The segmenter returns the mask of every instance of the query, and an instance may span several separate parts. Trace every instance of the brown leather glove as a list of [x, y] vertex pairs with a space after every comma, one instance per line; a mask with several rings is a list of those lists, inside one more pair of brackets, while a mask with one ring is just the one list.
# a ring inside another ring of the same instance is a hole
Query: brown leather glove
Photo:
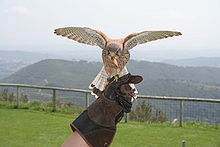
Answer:
[[119, 122], [123, 115], [123, 112], [130, 112], [131, 107], [132, 105], [131, 100], [133, 92], [129, 84], [135, 84], [139, 83], [143, 80], [141, 76], [132, 76], [129, 72], [129, 74], [123, 76], [118, 79], [118, 81], [114, 80], [114, 77], [111, 79], [108, 85], [100, 97], [92, 104], [87, 108], [89, 118], [99, 125], [108, 127], [113, 126], [114, 126]]
[[123, 108], [123, 111], [127, 113], [128, 113], [131, 111], [132, 103], [133, 102], [131, 102], [135, 95], [134, 91], [129, 84], [137, 84], [139, 83], [144, 79], [140, 76], [136, 75], [132, 75], [129, 73], [126, 75], [125, 75], [118, 79], [118, 81], [114, 81], [115, 77], [112, 77], [109, 81], [110, 84], [108, 85], [104, 91], [104, 96], [109, 99], [117, 101]]
[[132, 105], [131, 98], [133, 97], [132, 94], [133, 92], [129, 84], [131, 83], [136, 84], [142, 81], [142, 77], [138, 76], [133, 76], [130, 74], [126, 74], [128, 75], [123, 76], [116, 81], [112, 77], [112, 80], [106, 88], [103, 93], [100, 93], [99, 99], [97, 99], [75, 120], [72, 122], [71, 127], [73, 131], [77, 130], [80, 134], [91, 147], [105, 147], [110, 145], [113, 139], [116, 132], [116, 125], [121, 119], [124, 113], [125, 112], [129, 112]]

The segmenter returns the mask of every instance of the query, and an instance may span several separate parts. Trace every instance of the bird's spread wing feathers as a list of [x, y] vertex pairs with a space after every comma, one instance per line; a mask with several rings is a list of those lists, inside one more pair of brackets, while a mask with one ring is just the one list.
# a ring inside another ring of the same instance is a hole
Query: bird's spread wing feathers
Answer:
[[98, 46], [103, 49], [104, 49], [107, 41], [107, 38], [105, 34], [100, 31], [95, 30], [85, 27], [64, 27], [66, 28], [61, 28], [55, 29], [54, 33], [58, 35], [60, 35], [76, 41], [80, 43], [83, 43], [89, 45]]
[[128, 50], [133, 48], [134, 47], [139, 44], [141, 44], [155, 40], [166, 38], [174, 36], [176, 36], [183, 35], [179, 32], [167, 31], [143, 31], [145, 32], [135, 33], [131, 34], [127, 36], [124, 40], [124, 48]]

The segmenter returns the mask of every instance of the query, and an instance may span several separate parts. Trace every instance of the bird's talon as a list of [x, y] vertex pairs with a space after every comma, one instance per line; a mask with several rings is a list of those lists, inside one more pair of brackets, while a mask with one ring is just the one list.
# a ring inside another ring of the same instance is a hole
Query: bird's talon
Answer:
[[116, 75], [114, 78], [114, 81], [118, 82], [119, 76], [120, 75]]

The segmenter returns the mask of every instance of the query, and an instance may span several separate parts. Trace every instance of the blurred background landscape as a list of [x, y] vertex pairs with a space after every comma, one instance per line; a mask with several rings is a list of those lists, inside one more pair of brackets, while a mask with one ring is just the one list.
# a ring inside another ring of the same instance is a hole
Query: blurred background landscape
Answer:
[[[138, 74], [143, 76], [144, 80], [141, 84], [137, 85], [138, 90], [141, 95], [161, 96], [184, 97], [198, 98], [219, 99], [220, 97], [220, 57], [196, 57], [198, 58], [170, 59], [159, 61], [152, 61], [131, 59], [127, 66], [129, 71], [133, 74]], [[88, 89], [90, 83], [103, 66], [103, 63], [99, 60], [89, 60], [85, 58], [75, 59], [68, 55], [64, 56], [63, 54], [59, 55], [22, 51], [0, 51], [0, 83], [10, 83], [34, 85], [54, 87], [72, 88], [83, 89]], [[174, 101], [152, 100], [146, 100], [140, 99], [136, 102], [134, 102], [133, 109], [130, 115], [130, 120], [141, 121], [157, 121], [161, 122], [172, 121], [177, 118], [179, 119], [180, 110], [179, 103]], [[184, 106], [184, 121], [198, 120], [200, 122], [208, 122], [212, 124], [220, 123], [220, 108], [218, 104], [213, 103], [203, 103], [187, 102]], [[52, 110], [52, 91], [48, 90], [41, 90], [25, 88], [20, 88], [20, 98], [21, 108], [41, 110], [45, 111]], [[58, 91], [57, 93], [56, 106], [59, 111], [67, 113], [80, 113], [85, 107], [86, 102], [84, 93], [77, 93]], [[0, 101], [8, 101], [13, 104], [6, 107], [16, 107], [16, 88], [8, 87], [1, 87], [0, 92]], [[96, 99], [92, 96], [90, 96], [90, 104]], [[4, 102], [0, 105], [5, 106]]]
[[[186, 97], [220, 99], [220, 46], [219, 42], [220, 34], [220, 22], [218, 14], [220, 14], [220, 6], [218, 0], [202, 1], [197, 0], [193, 1], [188, 0], [179, 2], [174, 0], [162, 1], [151, 1], [150, 3], [144, 0], [136, 1], [121, 1], [113, 0], [108, 2], [99, 0], [89, 1], [74, 1], [68, 0], [64, 1], [54, 0], [43, 1], [13, 0], [2, 0], [0, 3], [0, 16], [1, 20], [0, 35], [0, 83], [11, 83], [59, 87], [87, 89], [90, 83], [102, 67], [101, 49], [77, 43], [71, 40], [57, 36], [53, 33], [55, 28], [74, 26], [90, 27], [101, 31], [111, 38], [122, 38], [132, 33], [144, 31], [159, 30], [180, 31], [183, 35], [151, 42], [138, 46], [131, 50], [131, 59], [128, 64], [128, 70], [133, 74], [141, 74], [145, 81], [138, 85], [139, 94], [146, 95]], [[51, 98], [51, 94], [43, 90], [21, 89], [21, 93], [25, 94], [31, 100], [41, 100], [46, 101]], [[80, 106], [84, 106], [85, 101], [79, 93], [69, 94], [62, 92], [57, 94], [61, 101], [71, 101]], [[15, 89], [11, 88], [5, 90], [2, 86], [2, 95], [9, 93], [15, 93]], [[214, 108], [212, 112], [218, 112]]]
[[[197, 97], [219, 98], [220, 94], [220, 57], [199, 57], [197, 58], [183, 59], [175, 60], [169, 59], [157, 62], [142, 60], [131, 60], [128, 64], [129, 71], [134, 74], [141, 74], [144, 78], [144, 82], [138, 85], [139, 93], [147, 95], [176, 96]], [[66, 57], [66, 58], [57, 55], [20, 51], [0, 51], [0, 82], [4, 83], [30, 84], [34, 85], [51, 86], [74, 88], [88, 89], [88, 86], [93, 79], [103, 66], [100, 60], [92, 61], [81, 58], [81, 60]]]
[[[159, 99], [137, 99], [133, 104], [132, 110], [129, 116], [125, 115], [125, 121], [129, 120], [128, 124], [121, 122], [112, 146], [177, 146], [185, 139], [188, 146], [220, 146], [219, 138], [220, 110], [220, 57], [220, 16], [220, 0], [186, 0], [182, 1], [170, 0], [163, 1], [159, 0], [152, 1], [140, 0], [133, 1], [123, 0], [113, 0], [109, 1], [101, 0], [84, 1], [62, 0], [37, 0], [0, 0], [0, 83], [26, 84], [51, 87], [72, 88], [89, 90], [89, 85], [103, 66], [101, 55], [102, 50], [97, 47], [85, 45], [54, 35], [54, 29], [73, 26], [80, 27], [89, 27], [103, 32], [110, 38], [115, 39], [125, 37], [130, 34], [145, 31], [164, 30], [182, 32], [181, 36], [154, 41], [136, 47], [131, 50], [131, 59], [127, 66], [129, 72], [143, 76], [144, 81], [136, 86], [140, 95], [157, 96], [188, 97], [184, 102], [181, 98], [177, 100]], [[96, 98], [88, 93], [84, 93], [56, 90], [51, 90], [5, 86], [0, 86], [0, 147], [11, 146], [21, 147], [26, 146], [36, 146], [49, 147], [60, 146], [70, 133], [69, 123], [79, 115], [89, 103], [91, 104]], [[210, 100], [199, 101], [198, 98], [205, 98]], [[189, 97], [197, 99], [189, 102]], [[10, 125], [13, 120], [14, 125]]]

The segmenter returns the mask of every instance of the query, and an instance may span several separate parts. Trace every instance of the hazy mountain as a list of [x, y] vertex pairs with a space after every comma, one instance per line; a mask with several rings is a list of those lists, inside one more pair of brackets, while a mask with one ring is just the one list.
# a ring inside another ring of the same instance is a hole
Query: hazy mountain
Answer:
[[[49, 56], [55, 55], [60, 59], [64, 59], [69, 60], [73, 59], [80, 60], [97, 61], [101, 61], [101, 49], [98, 47], [79, 44], [71, 41], [66, 40], [66, 42], [59, 42], [63, 44], [44, 45], [40, 44], [36, 45], [20, 45], [12, 46], [14, 45], [8, 46], [9, 45], [6, 46], [0, 45], [0, 50], [19, 50], [31, 52], [35, 52], [43, 54], [47, 54]], [[130, 49], [131, 54], [131, 58], [136, 60], [157, 61], [161, 61], [169, 59], [176, 60], [184, 58], [209, 57], [220, 57], [220, 49], [213, 48], [197, 49], [190, 48], [186, 49], [185, 48], [177, 49], [170, 49], [165, 46], [163, 47], [157, 46], [157, 47], [150, 43], [150, 45], [142, 45], [138, 46], [131, 50]]]
[[0, 79], [4, 78], [8, 76], [22, 68], [33, 63], [34, 62], [29, 62], [15, 59], [11, 60], [13, 59], [5, 60], [7, 59], [0, 59]]
[[15, 60], [30, 61], [42, 60], [43, 59], [51, 58], [52, 55], [45, 54], [41, 53], [32, 52], [22, 51], [10, 51], [0, 50], [0, 58], [1, 60], [5, 59], [10, 60]]
[[44, 59], [50, 58], [54, 58], [57, 56], [51, 55], [47, 55], [47, 54], [31, 52], [23, 51], [8, 51], [0, 50], [0, 79], [4, 78], [8, 76], [22, 68], [26, 66], [34, 63]]
[[198, 66], [202, 67], [206, 66], [213, 67], [220, 67], [220, 57], [200, 57], [196, 58], [185, 59], [171, 60], [166, 60], [162, 61], [162, 62], [174, 65], [181, 66], [189, 66], [198, 67]]
[[[180, 67], [166, 64], [149, 62], [145, 61], [137, 61], [131, 60], [128, 65], [128, 69], [131, 73], [135, 74], [139, 74], [143, 76], [144, 82], [137, 86], [140, 94], [155, 95], [178, 96], [199, 97], [203, 97], [218, 98], [220, 94], [220, 68], [202, 67]], [[102, 67], [102, 62], [73, 61], [59, 60], [52, 59], [44, 60], [21, 69], [21, 70], [2, 80], [0, 82], [19, 83], [41, 85], [58, 86], [62, 87], [77, 88], [88, 89], [88, 86], [93, 79]]]

